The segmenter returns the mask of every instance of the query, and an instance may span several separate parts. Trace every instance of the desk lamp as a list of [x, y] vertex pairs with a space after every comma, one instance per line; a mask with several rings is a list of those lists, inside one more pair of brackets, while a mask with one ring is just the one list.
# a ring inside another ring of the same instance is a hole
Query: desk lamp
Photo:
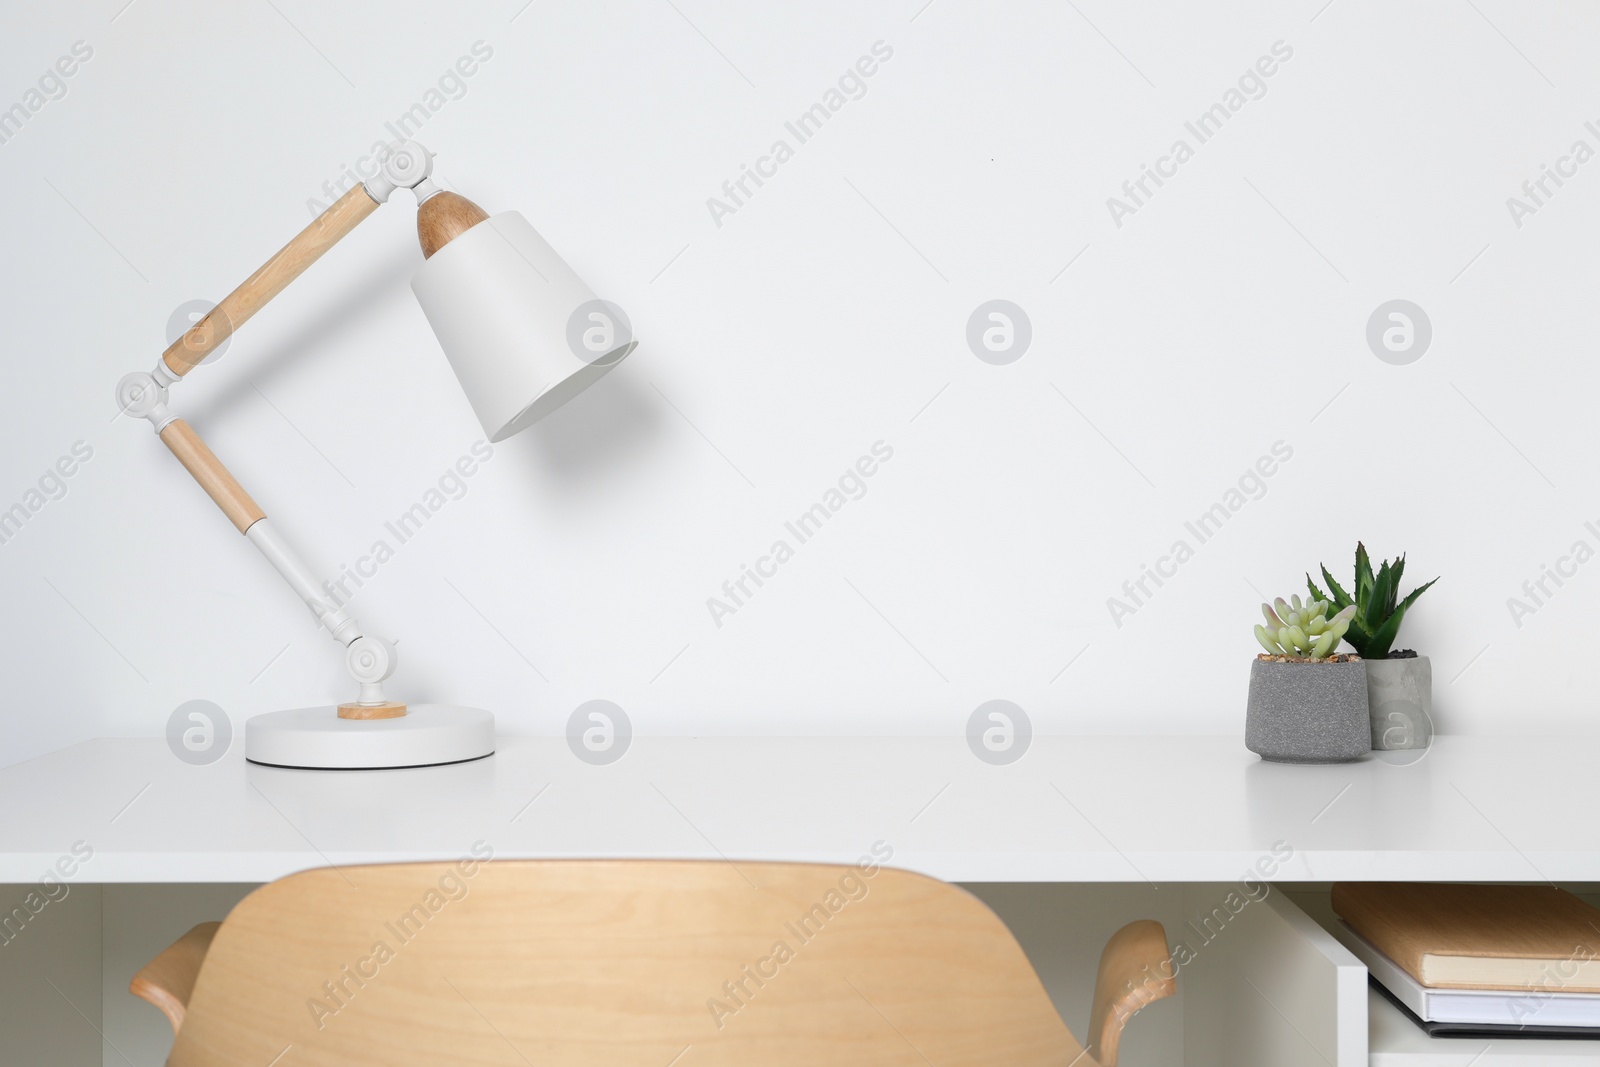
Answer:
[[117, 385], [117, 402], [124, 413], [149, 420], [162, 441], [236, 527], [266, 558], [340, 645], [357, 690], [355, 699], [340, 705], [279, 711], [253, 717], [246, 722], [246, 759], [256, 763], [300, 768], [353, 769], [426, 766], [479, 759], [495, 751], [493, 716], [485, 710], [447, 705], [406, 705], [387, 696], [383, 684], [397, 668], [394, 644], [365, 631], [347, 611], [324, 600], [321, 581], [269, 522], [268, 518], [190, 426], [168, 409], [169, 390], [278, 293], [401, 188], [413, 189], [418, 203], [417, 224], [424, 260], [411, 285], [489, 440], [497, 443], [537, 421], [591, 384], [635, 349], [627, 322], [594, 294], [519, 213], [489, 216], [473, 202], [434, 185], [431, 153], [413, 141], [392, 143], [377, 176], [350, 189], [167, 349], [150, 372], [129, 373]]

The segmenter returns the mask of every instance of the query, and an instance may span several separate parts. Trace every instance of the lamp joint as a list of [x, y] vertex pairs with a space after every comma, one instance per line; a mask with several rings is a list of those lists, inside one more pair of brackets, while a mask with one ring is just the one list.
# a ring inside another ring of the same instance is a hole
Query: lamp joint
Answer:
[[427, 148], [415, 141], [403, 140], [390, 143], [387, 154], [377, 175], [363, 183], [366, 192], [377, 203], [385, 203], [395, 190], [401, 188], [415, 189], [420, 201], [438, 190], [431, 180], [433, 155]]
[[157, 433], [177, 418], [167, 407], [168, 387], [179, 379], [168, 370], [163, 361], [158, 360], [154, 372], [137, 371], [127, 374], [118, 382], [115, 395], [119, 409], [124, 414], [149, 420]]

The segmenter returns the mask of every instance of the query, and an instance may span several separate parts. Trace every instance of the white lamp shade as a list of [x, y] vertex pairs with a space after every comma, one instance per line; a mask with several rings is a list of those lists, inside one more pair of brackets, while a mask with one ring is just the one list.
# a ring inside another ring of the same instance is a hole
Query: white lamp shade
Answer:
[[602, 303], [519, 212], [506, 212], [480, 222], [439, 249], [412, 277], [412, 288], [490, 441], [499, 442], [533, 423], [585, 389], [636, 347], [627, 318], [613, 305]]

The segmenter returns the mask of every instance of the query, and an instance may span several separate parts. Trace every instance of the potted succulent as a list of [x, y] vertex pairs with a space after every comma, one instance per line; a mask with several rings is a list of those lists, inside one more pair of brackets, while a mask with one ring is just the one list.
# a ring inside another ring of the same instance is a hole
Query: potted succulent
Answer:
[[1342, 610], [1355, 609], [1344, 639], [1365, 661], [1371, 719], [1371, 743], [1374, 750], [1418, 749], [1428, 747], [1432, 734], [1431, 662], [1410, 649], [1391, 650], [1406, 612], [1437, 579], [1427, 582], [1400, 599], [1398, 592], [1405, 565], [1405, 556], [1383, 562], [1375, 575], [1364, 545], [1357, 542], [1354, 597], [1342, 590], [1324, 565], [1320, 570], [1332, 596], [1323, 593], [1307, 574], [1308, 590], [1314, 599], [1330, 601]]
[[1261, 605], [1267, 624], [1254, 627], [1257, 640], [1266, 651], [1252, 662], [1246, 724], [1246, 746], [1267, 761], [1290, 763], [1329, 763], [1356, 760], [1371, 750], [1367, 685], [1364, 662], [1358, 657], [1335, 652], [1358, 610], [1350, 605], [1328, 618], [1329, 600], [1302, 602], [1298, 594], [1288, 601], [1278, 598], [1273, 605]]

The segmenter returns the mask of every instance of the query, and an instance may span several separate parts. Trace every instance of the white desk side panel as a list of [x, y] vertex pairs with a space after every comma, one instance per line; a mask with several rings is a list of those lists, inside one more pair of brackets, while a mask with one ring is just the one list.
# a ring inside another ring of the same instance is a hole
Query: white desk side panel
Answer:
[[[1367, 1067], [1368, 1015], [1366, 970], [1359, 960], [1305, 914], [1277, 887], [1262, 901], [1249, 903], [1233, 915], [1222, 902], [1240, 889], [1233, 885], [1192, 885], [1185, 890], [1191, 925], [1168, 935], [1174, 941], [1185, 940], [1195, 956], [1178, 974], [1185, 987], [1185, 1065], [1196, 1067]], [[1213, 919], [1208, 933], [1202, 931], [1202, 919], [1220, 910], [1229, 917], [1225, 924]]]

